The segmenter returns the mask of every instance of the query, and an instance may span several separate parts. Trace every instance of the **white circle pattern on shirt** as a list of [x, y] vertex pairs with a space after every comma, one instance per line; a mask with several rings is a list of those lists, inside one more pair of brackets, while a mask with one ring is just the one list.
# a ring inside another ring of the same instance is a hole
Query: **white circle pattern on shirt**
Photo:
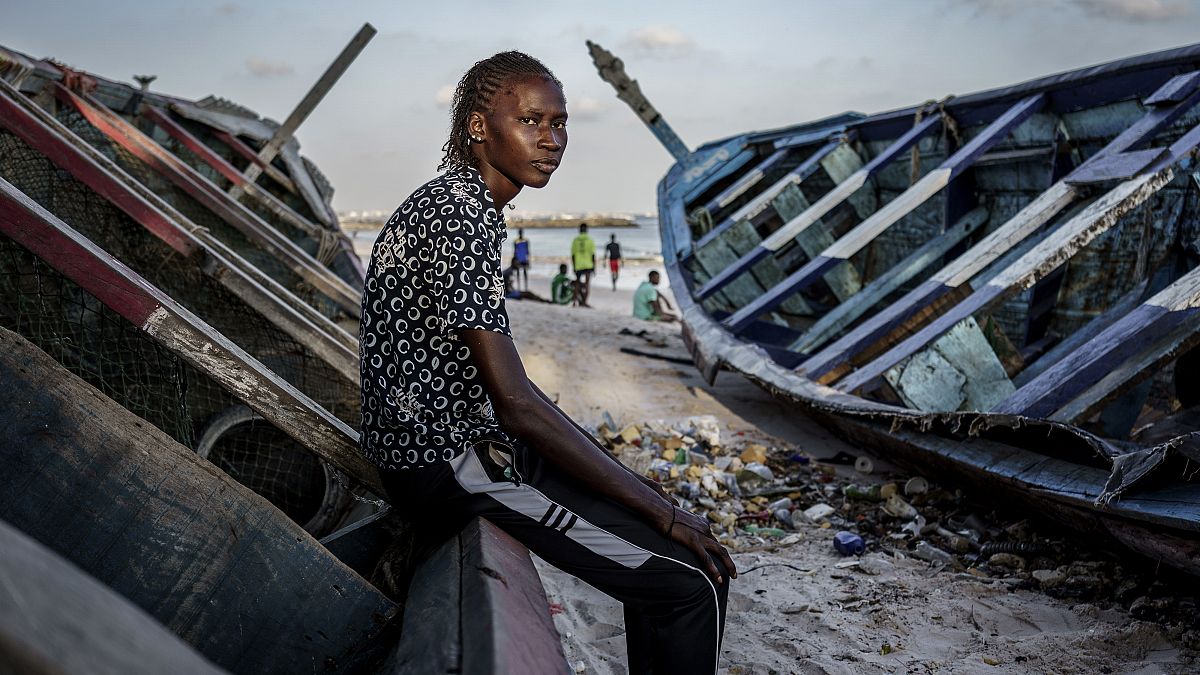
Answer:
[[415, 191], [388, 220], [373, 247], [363, 295], [360, 329], [362, 427], [361, 446], [366, 457], [380, 467], [392, 469], [416, 468], [454, 458], [484, 436], [503, 436], [468, 349], [458, 338], [459, 329], [491, 330], [511, 336], [504, 304], [501, 250], [506, 234], [503, 220], [477, 171], [466, 168], [443, 174]]

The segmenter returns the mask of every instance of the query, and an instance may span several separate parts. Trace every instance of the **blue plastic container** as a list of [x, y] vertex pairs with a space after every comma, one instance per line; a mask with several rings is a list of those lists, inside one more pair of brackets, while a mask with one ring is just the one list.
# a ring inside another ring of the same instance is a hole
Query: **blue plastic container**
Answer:
[[865, 551], [865, 544], [863, 540], [859, 535], [846, 531], [839, 531], [834, 535], [833, 544], [835, 549], [843, 556], [860, 555]]

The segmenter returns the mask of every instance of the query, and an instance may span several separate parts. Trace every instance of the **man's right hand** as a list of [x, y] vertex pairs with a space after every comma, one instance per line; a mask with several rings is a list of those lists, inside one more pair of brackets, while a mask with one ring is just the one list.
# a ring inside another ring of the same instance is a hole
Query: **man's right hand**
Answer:
[[718, 584], [724, 582], [719, 571], [712, 561], [710, 553], [720, 558], [732, 578], [737, 578], [736, 567], [724, 546], [716, 540], [706, 519], [674, 505], [673, 522], [666, 534], [671, 540], [691, 550], [705, 566], [708, 573]]

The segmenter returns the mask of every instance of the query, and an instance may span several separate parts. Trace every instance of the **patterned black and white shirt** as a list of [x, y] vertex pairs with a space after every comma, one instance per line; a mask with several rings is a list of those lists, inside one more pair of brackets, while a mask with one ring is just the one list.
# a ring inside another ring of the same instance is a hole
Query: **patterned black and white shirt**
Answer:
[[413, 469], [453, 459], [484, 436], [506, 438], [498, 426], [491, 403], [466, 345], [459, 339], [459, 329], [485, 329], [511, 336], [504, 300], [501, 253], [506, 227], [478, 171], [468, 167], [445, 172], [413, 193], [390, 218], [373, 246], [361, 308], [360, 353], [362, 420], [361, 449], [368, 459], [385, 469]]

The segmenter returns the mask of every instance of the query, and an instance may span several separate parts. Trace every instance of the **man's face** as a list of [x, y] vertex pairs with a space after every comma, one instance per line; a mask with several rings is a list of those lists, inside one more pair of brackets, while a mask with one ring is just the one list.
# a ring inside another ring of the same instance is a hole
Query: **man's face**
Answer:
[[538, 75], [509, 83], [494, 97], [492, 113], [486, 117], [486, 140], [479, 148], [480, 159], [519, 188], [526, 186], [537, 188], [544, 187], [559, 164], [567, 143], [566, 121], [567, 117], [565, 100], [561, 89], [552, 81]]
[[648, 280], [651, 284], [655, 286], [659, 284], [660, 279], [660, 275], [656, 272], [649, 274]]

